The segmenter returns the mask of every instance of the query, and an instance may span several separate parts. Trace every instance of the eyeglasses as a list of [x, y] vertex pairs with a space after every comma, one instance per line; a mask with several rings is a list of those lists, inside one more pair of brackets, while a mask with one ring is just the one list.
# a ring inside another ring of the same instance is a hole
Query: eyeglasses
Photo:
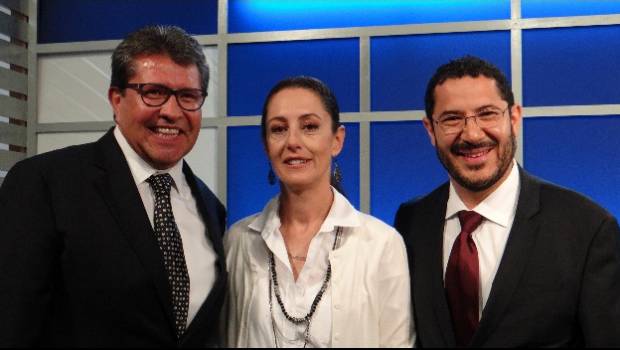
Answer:
[[504, 113], [510, 108], [508, 107], [504, 110], [494, 107], [489, 107], [481, 110], [472, 115], [468, 116], [462, 114], [450, 113], [444, 114], [438, 117], [434, 122], [439, 125], [443, 133], [447, 135], [460, 133], [465, 127], [467, 121], [470, 117], [474, 119], [478, 127], [485, 129], [486, 128], [492, 128], [498, 126]]
[[151, 83], [147, 83], [133, 84], [129, 83], [124, 86], [137, 91], [140, 95], [142, 100], [147, 106], [154, 107], [159, 107], [165, 104], [169, 99], [171, 95], [174, 95], [179, 106], [186, 111], [195, 111], [201, 108], [207, 95], [206, 91], [199, 89], [181, 89], [175, 90], [163, 85]]

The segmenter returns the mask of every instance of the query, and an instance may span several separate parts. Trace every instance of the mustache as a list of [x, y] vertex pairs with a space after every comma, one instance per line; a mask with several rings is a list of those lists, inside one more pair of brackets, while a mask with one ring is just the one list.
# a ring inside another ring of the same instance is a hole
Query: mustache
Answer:
[[498, 145], [498, 142], [490, 140], [486, 141], [477, 143], [465, 142], [461, 142], [453, 144], [450, 148], [450, 150], [453, 154], [457, 154], [469, 151], [475, 149], [479, 148], [494, 147]]

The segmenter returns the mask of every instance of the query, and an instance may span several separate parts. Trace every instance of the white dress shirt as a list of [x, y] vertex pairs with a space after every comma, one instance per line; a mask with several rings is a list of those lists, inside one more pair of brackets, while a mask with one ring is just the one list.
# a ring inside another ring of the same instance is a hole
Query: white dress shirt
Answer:
[[[274, 296], [272, 313], [269, 306], [269, 253], [273, 252], [281, 295], [287, 312], [294, 317], [302, 317], [306, 315], [324, 280], [329, 261], [332, 267], [332, 279], [320, 302], [312, 319], [308, 347], [412, 347], [414, 340], [409, 274], [405, 247], [402, 238], [394, 229], [375, 218], [358, 212], [341, 194], [334, 190], [334, 201], [326, 219], [311, 242], [304, 267], [295, 282], [280, 229], [281, 223], [278, 215], [279, 197], [274, 198], [261, 213], [242, 220], [233, 226], [225, 237], [225, 247], [229, 272], [230, 294], [228, 309], [227, 345], [231, 347], [275, 347], [274, 332], [280, 347], [302, 347], [304, 342], [304, 325], [297, 326], [286, 320]], [[344, 227], [338, 248], [332, 250], [337, 227]]]
[[[494, 279], [501, 261], [515, 216], [520, 188], [519, 173], [517, 163], [513, 161], [512, 168], [508, 177], [498, 188], [472, 210], [483, 216], [484, 220], [472, 234], [478, 252], [480, 284], [480, 316], [488, 300]], [[458, 195], [451, 182], [445, 220], [443, 249], [444, 279], [452, 248], [461, 230], [457, 213], [462, 210], [470, 211]]]
[[197, 313], [213, 287], [217, 276], [216, 263], [217, 256], [206, 234], [206, 227], [182, 170], [183, 164], [182, 160], [171, 168], [164, 171], [156, 170], [140, 157], [130, 145], [118, 127], [114, 131], [114, 135], [126, 159], [152, 226], [154, 225], [154, 207], [155, 197], [150, 185], [146, 181], [150, 176], [160, 173], [169, 173], [174, 180], [174, 184], [171, 190], [171, 204], [175, 220], [181, 236], [185, 258], [190, 279], [190, 296], [187, 325], [189, 325]]

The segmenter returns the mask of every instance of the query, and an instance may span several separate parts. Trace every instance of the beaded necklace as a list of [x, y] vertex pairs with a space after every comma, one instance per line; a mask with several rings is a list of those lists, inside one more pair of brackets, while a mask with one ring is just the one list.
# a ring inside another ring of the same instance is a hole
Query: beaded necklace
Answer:
[[[304, 339], [304, 347], [305, 349], [309, 341], [309, 335], [312, 318], [329, 284], [331, 277], [331, 264], [329, 261], [325, 277], [323, 283], [312, 304], [311, 303], [310, 311], [303, 317], [295, 317], [290, 315], [286, 310], [281, 297], [277, 274], [275, 267], [275, 261], [273, 252], [270, 252], [269, 263], [270, 280], [269, 287], [269, 303], [275, 347], [279, 348], [278, 338], [276, 334], [276, 327], [273, 312], [272, 294], [274, 294], [283, 314], [288, 321], [296, 325], [305, 324]], [[337, 229], [332, 248], [333, 251], [338, 247], [342, 233], [342, 227], [338, 227]]]

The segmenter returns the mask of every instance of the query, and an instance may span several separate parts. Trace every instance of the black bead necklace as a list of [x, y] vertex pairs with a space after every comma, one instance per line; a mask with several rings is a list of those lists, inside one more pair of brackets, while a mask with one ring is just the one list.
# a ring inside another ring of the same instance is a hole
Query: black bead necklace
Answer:
[[[269, 285], [269, 303], [272, 325], [274, 336], [275, 347], [279, 348], [278, 339], [276, 333], [276, 327], [273, 312], [272, 294], [274, 294], [282, 312], [288, 321], [296, 325], [305, 324], [304, 339], [304, 347], [305, 349], [309, 341], [309, 335], [311, 320], [329, 284], [331, 277], [331, 264], [329, 261], [326, 274], [322, 285], [313, 302], [307, 315], [303, 317], [295, 317], [290, 315], [286, 310], [282, 300], [275, 265], [275, 261], [273, 252], [270, 252], [269, 268], [271, 279]], [[333, 251], [338, 247], [342, 233], [342, 227], [338, 227], [337, 229], [332, 248]]]

